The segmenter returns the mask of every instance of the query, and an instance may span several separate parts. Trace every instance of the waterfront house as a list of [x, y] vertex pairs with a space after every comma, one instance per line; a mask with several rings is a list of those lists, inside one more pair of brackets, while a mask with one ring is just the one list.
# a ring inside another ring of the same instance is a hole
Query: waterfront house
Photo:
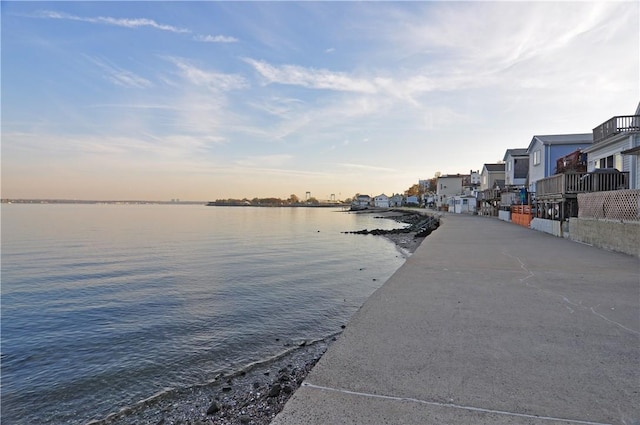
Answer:
[[480, 186], [480, 190], [477, 196], [480, 206], [479, 215], [497, 216], [500, 204], [500, 193], [505, 185], [505, 163], [498, 163], [496, 164], [484, 164], [480, 174], [481, 179]]
[[408, 206], [418, 206], [419, 204], [419, 200], [417, 196], [413, 195], [414, 196], [407, 196], [405, 204]]
[[459, 195], [453, 196], [453, 210], [448, 210], [459, 214], [464, 213], [471, 214], [476, 213], [477, 209], [477, 200], [475, 196], [470, 194], [468, 195]]
[[536, 184], [536, 195], [534, 203], [536, 216], [531, 222], [531, 228], [595, 245], [637, 255], [640, 244], [640, 190], [638, 186], [638, 161], [640, 129], [640, 106], [634, 115], [616, 116], [595, 127], [591, 135], [593, 143], [560, 159], [557, 165], [558, 173], [538, 180]]
[[390, 204], [389, 197], [383, 193], [375, 197], [374, 198], [374, 207], [381, 208], [389, 208]]
[[529, 156], [527, 152], [527, 148], [515, 148], [513, 149], [507, 149], [504, 155], [503, 160], [505, 164], [505, 185], [508, 187], [520, 188], [526, 185], [529, 169]]
[[639, 157], [640, 153], [640, 102], [634, 115], [618, 116], [613, 117], [593, 129], [593, 144], [587, 147], [583, 151], [587, 156], [587, 171], [593, 172], [599, 169], [614, 169], [621, 172], [629, 172], [629, 189], [640, 189]]
[[403, 204], [403, 199], [404, 201], [403, 195], [399, 194], [393, 194], [389, 199], [389, 203], [390, 207], [401, 207]]
[[368, 208], [371, 204], [371, 197], [368, 195], [364, 195], [358, 194], [354, 199], [352, 203], [354, 207], [363, 209]]
[[583, 134], [545, 135], [537, 135], [533, 137], [527, 149], [527, 154], [529, 155], [528, 180], [528, 188], [529, 192], [536, 192], [537, 181], [555, 174], [557, 159], [577, 150], [583, 150], [588, 147], [593, 143], [593, 133], [585, 133]]
[[498, 189], [504, 186], [505, 176], [505, 163], [499, 163], [497, 164], [484, 164], [482, 170], [480, 174], [481, 179], [480, 186], [480, 190], [493, 189]]
[[456, 175], [442, 175], [437, 178], [436, 199], [436, 203], [438, 207], [442, 207], [444, 205], [453, 205], [453, 196], [464, 194], [463, 187], [465, 179], [470, 179], [469, 175], [454, 174]]

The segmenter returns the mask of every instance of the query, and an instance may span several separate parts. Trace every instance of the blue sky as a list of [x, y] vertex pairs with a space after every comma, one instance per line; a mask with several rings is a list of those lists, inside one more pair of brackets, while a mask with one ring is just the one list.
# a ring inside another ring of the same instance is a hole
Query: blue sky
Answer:
[[307, 191], [319, 199], [352, 197], [356, 192], [371, 194], [400, 192], [438, 171], [447, 174], [481, 169], [483, 164], [501, 160], [507, 148], [527, 147], [534, 134], [585, 133], [612, 116], [633, 114], [639, 100], [639, 2], [20, 2], [2, 1], [2, 198], [205, 200], [233, 197], [304, 196]]

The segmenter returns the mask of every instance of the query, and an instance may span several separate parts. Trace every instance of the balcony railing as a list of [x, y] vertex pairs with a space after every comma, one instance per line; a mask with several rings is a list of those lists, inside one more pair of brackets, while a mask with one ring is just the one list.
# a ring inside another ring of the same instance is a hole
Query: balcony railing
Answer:
[[477, 199], [485, 201], [490, 201], [500, 199], [500, 190], [498, 189], [486, 189], [478, 193]]
[[593, 129], [593, 143], [597, 143], [617, 134], [627, 132], [636, 132], [640, 131], [640, 115], [629, 115], [627, 116], [615, 116], [597, 127]]
[[536, 194], [537, 198], [541, 198], [553, 196], [560, 196], [591, 192], [629, 189], [629, 172], [619, 172], [616, 170], [600, 170], [590, 173], [585, 172], [558, 174], [536, 181]]

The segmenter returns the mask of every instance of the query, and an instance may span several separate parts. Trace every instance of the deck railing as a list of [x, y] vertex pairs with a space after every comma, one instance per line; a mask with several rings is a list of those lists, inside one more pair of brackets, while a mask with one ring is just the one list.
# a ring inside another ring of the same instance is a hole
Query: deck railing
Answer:
[[629, 115], [627, 116], [615, 116], [593, 129], [593, 143], [598, 143], [614, 135], [625, 132], [640, 132], [640, 115]]
[[571, 173], [557, 174], [537, 181], [536, 186], [536, 194], [538, 198], [556, 195], [560, 196], [570, 194], [616, 190], [629, 189], [629, 172], [619, 172], [591, 172]]
[[481, 196], [479, 196], [479, 199], [487, 201], [497, 200], [501, 198], [501, 193], [499, 189], [486, 189], [481, 192]]

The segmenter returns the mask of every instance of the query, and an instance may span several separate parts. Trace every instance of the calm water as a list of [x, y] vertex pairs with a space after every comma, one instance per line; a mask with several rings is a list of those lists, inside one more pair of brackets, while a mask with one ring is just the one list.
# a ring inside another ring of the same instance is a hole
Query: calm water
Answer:
[[340, 234], [352, 230], [399, 227], [397, 223], [363, 214], [350, 214], [322, 208], [246, 208], [175, 205], [2, 205], [1, 356], [2, 424], [84, 424], [170, 388], [181, 388], [211, 381], [220, 370], [234, 370], [282, 352], [284, 342], [323, 338], [338, 331], [365, 299], [405, 261], [392, 243], [380, 237]]

